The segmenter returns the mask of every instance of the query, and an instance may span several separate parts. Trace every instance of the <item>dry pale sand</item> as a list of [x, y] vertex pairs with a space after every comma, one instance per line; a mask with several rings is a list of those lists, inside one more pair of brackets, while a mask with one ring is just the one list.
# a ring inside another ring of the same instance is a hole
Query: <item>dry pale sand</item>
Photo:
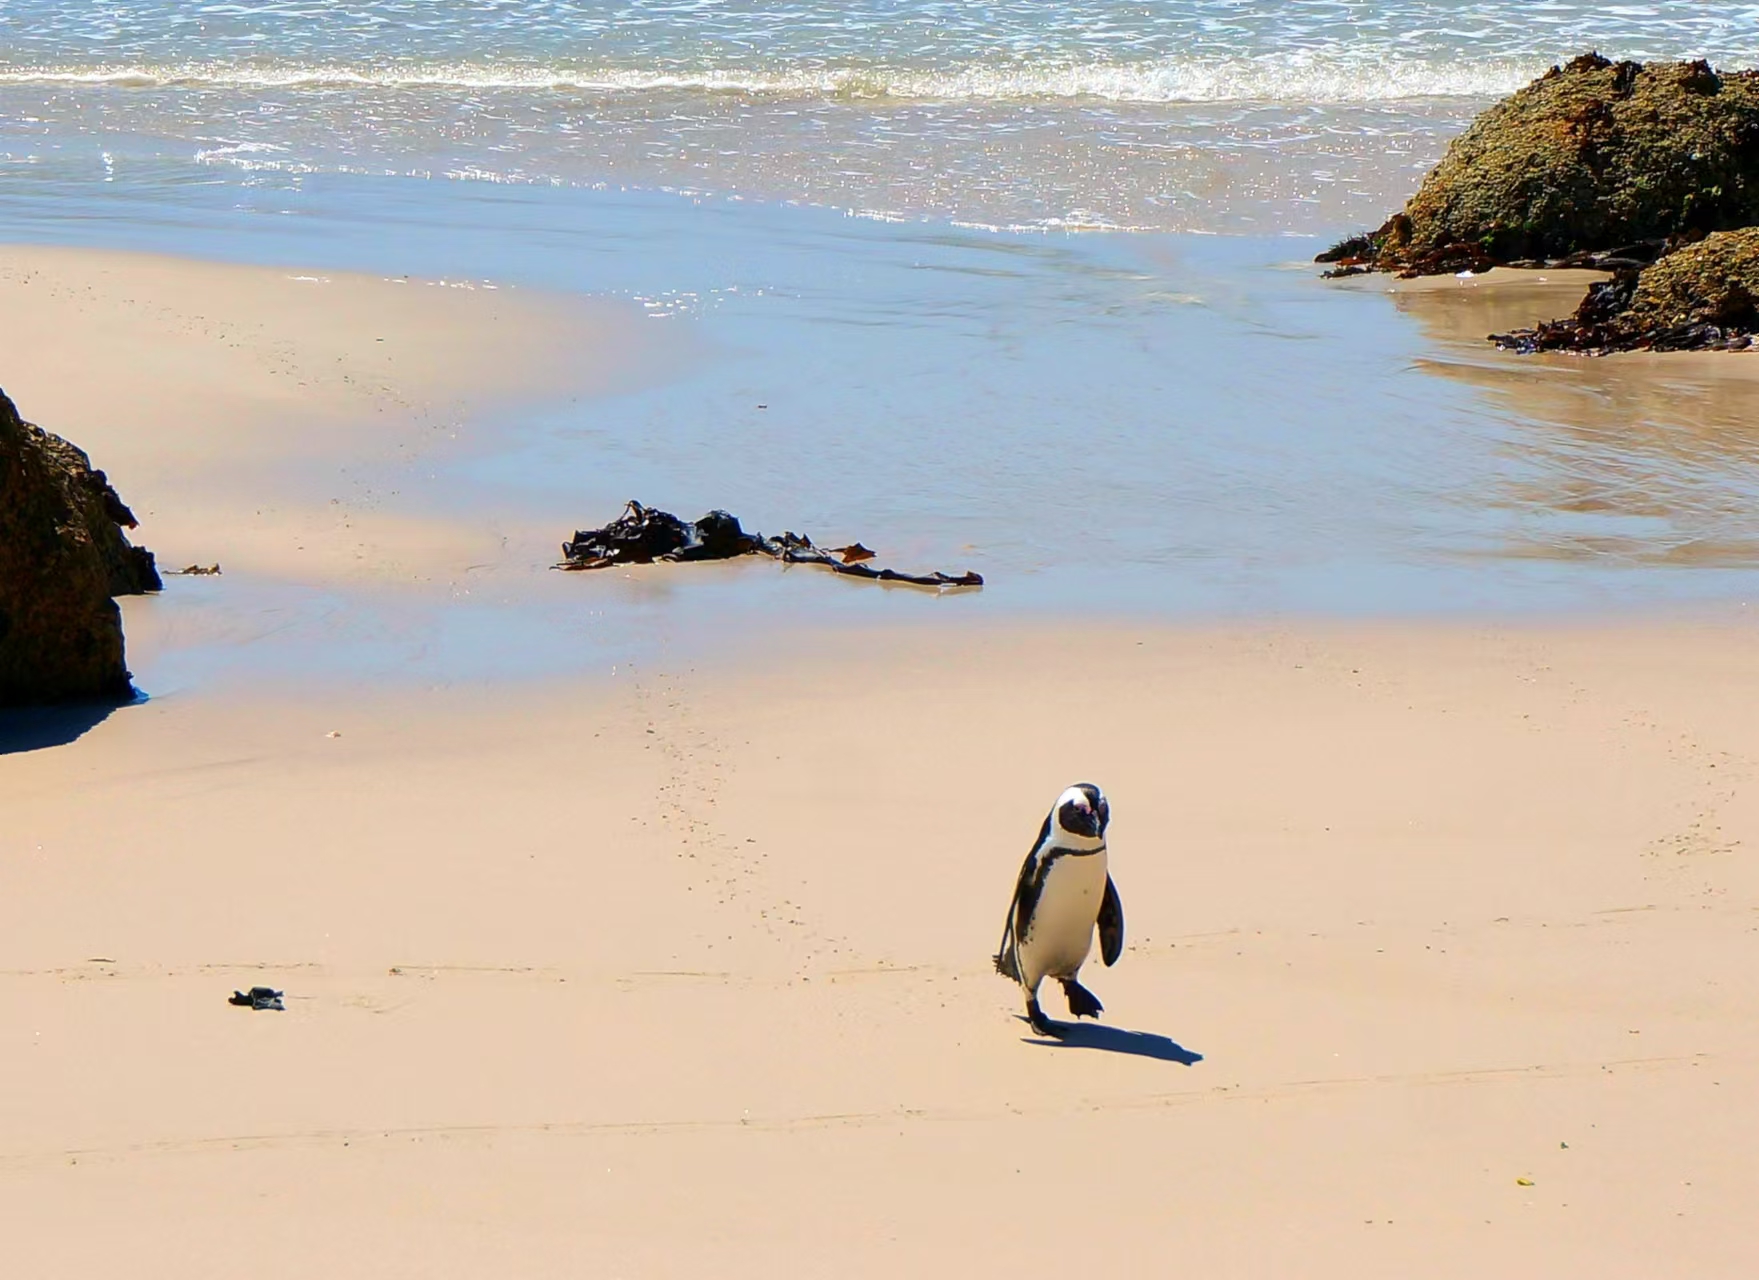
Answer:
[[197, 562], [300, 581], [425, 582], [499, 555], [504, 537], [529, 533], [490, 516], [443, 510], [423, 498], [436, 461], [471, 448], [491, 407], [518, 398], [600, 394], [663, 379], [692, 358], [687, 344], [648, 321], [635, 303], [553, 296], [476, 281], [430, 281], [203, 262], [144, 254], [33, 246], [0, 246], [0, 348], [6, 355], [3, 384], [25, 417], [72, 439], [109, 472], [143, 524], [138, 535], [169, 568]]
[[[1751, 1210], [1759, 1187], [1759, 634], [1740, 618], [1712, 625], [1279, 627], [826, 635], [715, 669], [626, 669], [598, 684], [335, 696], [286, 704], [187, 694], [121, 710], [72, 743], [0, 758], [0, 1189], [11, 1275], [338, 1277], [1010, 1274], [1018, 1268], [1237, 1276], [1746, 1276], [1759, 1260]], [[1063, 1048], [1032, 1041], [989, 961], [1013, 875], [1050, 798], [1083, 776], [1107, 786], [1130, 941], [1119, 967], [1089, 974], [1108, 1019]], [[260, 981], [287, 989], [287, 1013], [231, 1009], [226, 994]]]

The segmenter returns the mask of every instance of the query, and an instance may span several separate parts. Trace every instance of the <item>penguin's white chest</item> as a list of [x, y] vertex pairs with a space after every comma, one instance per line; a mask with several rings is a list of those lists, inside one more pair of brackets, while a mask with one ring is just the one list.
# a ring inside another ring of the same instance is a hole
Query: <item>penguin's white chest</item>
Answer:
[[1103, 849], [1083, 856], [1063, 855], [1054, 860], [1047, 872], [1029, 926], [1019, 944], [1020, 957], [1027, 981], [1033, 984], [1044, 976], [1073, 976], [1088, 957], [1107, 878], [1106, 854]]

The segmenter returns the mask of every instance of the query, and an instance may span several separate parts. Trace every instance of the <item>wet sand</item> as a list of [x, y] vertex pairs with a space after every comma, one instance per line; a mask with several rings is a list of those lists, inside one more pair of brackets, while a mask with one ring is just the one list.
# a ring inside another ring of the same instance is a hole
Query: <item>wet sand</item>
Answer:
[[1345, 288], [1382, 292], [1399, 312], [1414, 319], [1433, 346], [1419, 366], [1438, 378], [1487, 393], [1506, 419], [1522, 427], [1515, 444], [1525, 468], [1490, 487], [1482, 499], [1522, 517], [1492, 551], [1503, 557], [1618, 566], [1743, 567], [1759, 562], [1759, 542], [1748, 523], [1749, 487], [1759, 476], [1759, 359], [1746, 352], [1634, 352], [1599, 358], [1557, 353], [1518, 355], [1496, 350], [1485, 337], [1572, 313], [1600, 272], [1495, 270], [1475, 277], [1445, 276], [1403, 280], [1368, 275], [1343, 282]]
[[140, 536], [170, 569], [197, 562], [303, 582], [428, 580], [498, 554], [508, 522], [422, 510], [418, 493], [435, 466], [472, 448], [488, 408], [522, 400], [601, 394], [655, 377], [678, 355], [631, 304], [501, 287], [484, 281], [389, 278], [329, 270], [243, 266], [150, 254], [34, 246], [0, 246], [0, 343], [8, 354], [3, 384], [25, 417], [76, 442], [107, 470], [143, 525]]
[[[1069, 1249], [1100, 1270], [1371, 1276], [1533, 1273], [1736, 1276], [1751, 1268], [1752, 1149], [1759, 1136], [1759, 799], [1752, 622], [1714, 624], [917, 630], [806, 638], [718, 668], [651, 665], [594, 683], [282, 702], [188, 695], [121, 710], [70, 744], [3, 758], [0, 1025], [10, 1084], [0, 1110], [0, 1180], [14, 1265], [31, 1274], [350, 1276], [896, 1274], [905, 1267], [993, 1275]], [[1121, 964], [1087, 975], [1108, 1014], [1061, 1046], [1034, 1041], [988, 961], [1014, 874], [1050, 797], [1079, 776], [1107, 786], [1129, 938]], [[257, 982], [286, 989], [287, 1013], [236, 1010], [224, 997]]]
[[[722, 506], [766, 531], [792, 527], [833, 543], [860, 539], [903, 568], [973, 569], [987, 576], [986, 607], [1043, 614], [1071, 608], [1194, 619], [1288, 612], [1359, 615], [1599, 608], [1626, 598], [1657, 607], [1748, 591], [1756, 559], [1726, 556], [1677, 574], [1670, 550], [1684, 541], [1740, 547], [1756, 540], [1759, 480], [1736, 456], [1711, 451], [1669, 461], [1704, 502], [1672, 503], [1658, 516], [1540, 506], [1560, 467], [1549, 419], [1485, 384], [1436, 378], [1439, 344], [1399, 299], [1318, 279], [1310, 241], [1202, 236], [1034, 236], [850, 219], [834, 212], [660, 195], [318, 176], [272, 195], [278, 217], [216, 185], [157, 186], [125, 167], [103, 194], [21, 188], [15, 224], [58, 239], [294, 265], [312, 275], [333, 267], [625, 299], [645, 315], [641, 332], [668, 347], [694, 334], [708, 351], [625, 392], [466, 417], [457, 447], [400, 468], [396, 449], [369, 470], [275, 476], [321, 517], [335, 497], [403, 534], [378, 538], [429, 600], [547, 560], [568, 531], [610, 518], [630, 496], [690, 515]], [[859, 615], [866, 593], [779, 593], [762, 604], [828, 621]], [[1567, 465], [1641, 469], [1654, 450], [1627, 451], [1616, 427], [1574, 446]], [[432, 565], [418, 556], [463, 525], [471, 531]], [[297, 544], [263, 563], [265, 573], [299, 572]], [[717, 609], [676, 608], [675, 630], [698, 628]], [[552, 587], [521, 578], [504, 593], [527, 601]], [[1669, 402], [1656, 396], [1652, 439], [1666, 438]], [[135, 504], [146, 506], [127, 469], [112, 465]], [[766, 594], [749, 588], [728, 603], [736, 610]], [[194, 541], [184, 562], [220, 558]], [[1581, 553], [1614, 540], [1632, 554]]]

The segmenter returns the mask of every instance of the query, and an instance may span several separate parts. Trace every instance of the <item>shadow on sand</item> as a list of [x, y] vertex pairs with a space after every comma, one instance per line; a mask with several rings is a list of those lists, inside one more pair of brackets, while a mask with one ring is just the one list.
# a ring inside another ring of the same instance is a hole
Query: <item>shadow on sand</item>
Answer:
[[1029, 1038], [1025, 1043], [1050, 1049], [1067, 1048], [1091, 1049], [1134, 1056], [1139, 1056], [1191, 1066], [1203, 1060], [1203, 1054], [1188, 1049], [1166, 1036], [1153, 1033], [1125, 1030], [1096, 1023], [1053, 1022], [1058, 1034], [1058, 1039]]
[[61, 706], [12, 708], [0, 710], [0, 756], [70, 744], [126, 704], [95, 702]]

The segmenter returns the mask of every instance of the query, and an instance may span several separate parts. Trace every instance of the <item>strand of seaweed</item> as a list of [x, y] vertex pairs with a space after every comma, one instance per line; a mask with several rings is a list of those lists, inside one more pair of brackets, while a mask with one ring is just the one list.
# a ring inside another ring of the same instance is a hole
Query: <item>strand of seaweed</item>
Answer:
[[600, 528], [579, 531], [561, 546], [563, 560], [553, 567], [570, 571], [596, 570], [617, 565], [730, 559], [746, 555], [764, 555], [789, 564], [803, 563], [824, 566], [836, 573], [861, 578], [923, 586], [940, 590], [983, 586], [983, 577], [972, 571], [956, 574], [943, 572], [911, 573], [871, 565], [874, 552], [858, 542], [840, 547], [820, 548], [807, 536], [788, 531], [773, 537], [744, 530], [736, 515], [717, 509], [692, 522], [631, 499], [618, 517]]

